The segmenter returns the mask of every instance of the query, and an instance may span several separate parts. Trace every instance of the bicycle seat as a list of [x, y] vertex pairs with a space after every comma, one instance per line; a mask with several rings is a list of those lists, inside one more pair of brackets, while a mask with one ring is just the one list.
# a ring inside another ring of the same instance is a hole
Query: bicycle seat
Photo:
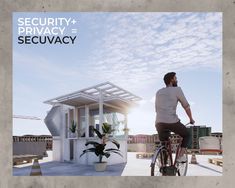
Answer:
[[169, 145], [170, 144], [170, 140], [165, 140], [167, 141], [160, 141], [160, 144], [164, 146]]

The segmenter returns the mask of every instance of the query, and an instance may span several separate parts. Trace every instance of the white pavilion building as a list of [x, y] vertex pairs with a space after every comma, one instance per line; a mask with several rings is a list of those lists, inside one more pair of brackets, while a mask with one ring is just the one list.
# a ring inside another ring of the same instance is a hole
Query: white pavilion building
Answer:
[[[98, 157], [93, 153], [88, 153], [81, 157], [79, 157], [83, 150], [91, 146], [85, 146], [85, 142], [93, 140], [96, 141], [100, 139], [93, 133], [91, 128], [94, 127], [102, 133], [102, 124], [105, 122], [111, 124], [113, 129], [115, 129], [112, 136], [120, 143], [120, 150], [123, 157], [113, 154], [107, 159], [104, 156], [104, 161], [106, 161], [110, 164], [127, 163], [127, 144], [128, 134], [127, 119], [128, 109], [137, 105], [137, 102], [141, 100], [141, 98], [109, 82], [105, 82], [100, 84], [65, 95], [61, 96], [45, 101], [44, 103], [52, 105], [51, 109], [48, 113], [45, 119], [45, 123], [47, 126], [53, 137], [53, 160], [58, 161], [68, 161], [80, 164], [91, 164], [98, 161]], [[71, 127], [72, 121], [76, 122], [78, 128], [75, 137], [69, 129]], [[107, 147], [114, 147], [113, 143], [107, 143]]]

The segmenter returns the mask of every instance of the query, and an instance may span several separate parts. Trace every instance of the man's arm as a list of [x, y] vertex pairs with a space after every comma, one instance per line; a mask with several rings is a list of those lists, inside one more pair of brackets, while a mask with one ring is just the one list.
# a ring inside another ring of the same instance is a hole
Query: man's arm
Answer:
[[190, 120], [190, 123], [193, 124], [196, 122], [193, 120], [191, 111], [190, 107], [189, 107], [185, 109], [185, 111], [188, 116]]
[[187, 115], [189, 118], [191, 124], [194, 124], [195, 122], [192, 117], [192, 114], [189, 103], [188, 102], [184, 95], [184, 94], [180, 87], [179, 86], [178, 98]]

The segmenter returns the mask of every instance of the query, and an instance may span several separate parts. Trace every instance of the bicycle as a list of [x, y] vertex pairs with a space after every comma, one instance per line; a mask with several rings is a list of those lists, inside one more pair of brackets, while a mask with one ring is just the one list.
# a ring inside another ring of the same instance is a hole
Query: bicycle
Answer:
[[[179, 156], [179, 152], [182, 141], [182, 139], [181, 137], [178, 141], [176, 148], [173, 148], [172, 146], [171, 139], [170, 139], [167, 141], [161, 141], [159, 146], [157, 148], [152, 158], [151, 165], [150, 164], [151, 170], [151, 176], [177, 176], [175, 175], [182, 176], [186, 176], [188, 165], [188, 159], [187, 150], [184, 154], [187, 160], [185, 161], [187, 162], [178, 162], [177, 160]], [[175, 153], [175, 157], [173, 161], [173, 155], [172, 151], [173, 149]], [[189, 124], [189, 123], [185, 125], [185, 126]]]

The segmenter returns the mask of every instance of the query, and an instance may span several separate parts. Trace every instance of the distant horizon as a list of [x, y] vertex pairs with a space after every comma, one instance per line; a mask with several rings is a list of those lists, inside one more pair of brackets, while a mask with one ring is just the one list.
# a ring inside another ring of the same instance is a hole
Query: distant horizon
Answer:
[[[52, 136], [53, 138], [53, 136], [49, 134], [47, 135], [42, 135], [30, 134], [27, 134], [23, 135], [12, 135], [15, 136]], [[128, 136], [133, 136], [142, 135], [146, 135], [150, 136], [154, 135], [158, 135], [158, 133], [152, 134], [148, 134], [141, 133], [137, 134], [128, 134]], [[211, 130], [211, 134], [214, 133], [224, 133], [222, 132], [212, 132]], [[194, 125], [197, 126], [203, 127], [206, 125]], [[205, 126], [208, 128], [213, 128], [211, 127]], [[194, 127], [192, 126], [187, 126], [190, 127]]]

